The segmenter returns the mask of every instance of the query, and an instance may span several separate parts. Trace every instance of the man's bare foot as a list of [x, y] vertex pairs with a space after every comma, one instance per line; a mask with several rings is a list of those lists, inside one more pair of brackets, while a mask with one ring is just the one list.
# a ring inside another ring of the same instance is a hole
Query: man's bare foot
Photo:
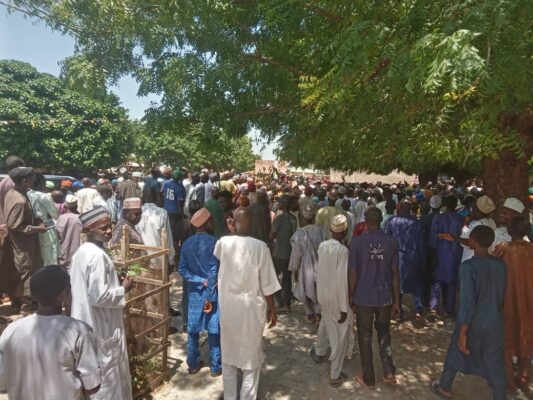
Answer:
[[364, 381], [363, 375], [361, 374], [356, 374], [355, 376], [355, 380], [359, 385], [368, 390], [373, 390], [375, 389], [375, 385], [367, 385]]

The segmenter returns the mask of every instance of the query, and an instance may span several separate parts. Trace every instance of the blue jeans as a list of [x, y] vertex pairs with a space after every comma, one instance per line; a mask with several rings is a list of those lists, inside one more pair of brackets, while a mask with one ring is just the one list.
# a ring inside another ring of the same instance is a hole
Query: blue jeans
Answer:
[[[415, 312], [418, 313], [422, 314], [422, 313], [424, 309], [423, 302], [422, 287], [420, 287], [415, 289], [413, 293], [413, 297], [415, 308]], [[400, 313], [400, 318], [403, 318], [404, 312], [403, 305], [403, 294], [401, 294], [400, 297], [400, 306], [401, 304]]]
[[430, 302], [430, 307], [431, 311], [436, 311], [440, 300], [442, 294], [445, 311], [449, 314], [455, 314], [456, 289], [456, 285], [449, 284], [442, 282], [437, 282], [433, 284], [431, 289]]
[[[187, 363], [190, 370], [198, 369], [200, 362], [199, 335], [200, 333], [188, 333], [187, 350]], [[208, 341], [210, 352], [211, 367], [210, 369], [212, 373], [218, 373], [221, 369], [221, 358], [220, 335], [208, 333]]]

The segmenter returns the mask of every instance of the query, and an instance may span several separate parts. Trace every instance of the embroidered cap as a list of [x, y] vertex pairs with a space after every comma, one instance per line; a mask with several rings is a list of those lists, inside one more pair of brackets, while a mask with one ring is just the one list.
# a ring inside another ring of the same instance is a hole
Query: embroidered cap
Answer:
[[331, 219], [330, 226], [330, 230], [335, 233], [338, 233], [343, 232], [348, 229], [348, 224], [346, 216], [342, 214], [338, 214]]
[[108, 213], [104, 207], [100, 206], [81, 214], [79, 217], [81, 222], [82, 222], [83, 228], [87, 228], [96, 222], [110, 217]]
[[128, 198], [124, 200], [123, 205], [123, 209], [140, 209], [141, 207], [141, 199], [137, 197], [131, 197], [133, 198]]

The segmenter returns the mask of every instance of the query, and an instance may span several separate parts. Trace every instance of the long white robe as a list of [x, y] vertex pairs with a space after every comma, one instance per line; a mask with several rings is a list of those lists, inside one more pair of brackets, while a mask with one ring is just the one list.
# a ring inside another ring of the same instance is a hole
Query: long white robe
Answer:
[[78, 250], [73, 257], [70, 269], [72, 292], [72, 301], [71, 316], [85, 322], [92, 327], [97, 338], [101, 353], [102, 384], [100, 390], [90, 399], [107, 400], [128, 400], [132, 398], [132, 391], [126, 340], [123, 317], [123, 310], [125, 306], [125, 291], [120, 283], [112, 261], [103, 249], [90, 242], [85, 242]]
[[318, 259], [317, 251], [320, 244], [325, 238], [325, 232], [317, 225], [312, 224], [299, 229], [294, 233], [291, 239], [291, 243], [292, 249], [289, 264], [289, 271], [297, 271], [298, 275], [298, 280], [293, 289], [293, 294], [300, 302], [305, 303], [306, 299], [310, 299], [313, 303], [317, 304], [316, 285], [316, 279]]
[[[318, 301], [321, 311], [322, 318], [320, 324], [324, 326], [318, 330], [327, 332], [331, 349], [330, 360], [346, 356], [350, 352], [352, 344], [351, 336], [353, 321], [353, 314], [349, 305], [348, 286], [348, 262], [349, 252], [348, 248], [335, 239], [331, 239], [321, 243], [318, 250], [317, 285], [317, 295]], [[341, 324], [337, 322], [340, 318], [342, 312], [347, 313], [347, 320]]]
[[75, 193], [78, 200], [78, 210], [81, 214], [94, 208], [93, 202], [95, 198], [99, 196], [98, 191], [93, 188], [84, 188]]
[[[471, 231], [477, 226], [483, 225], [489, 227], [496, 232], [497, 228], [496, 224], [493, 219], [489, 218], [483, 218], [483, 219], [471, 221], [469, 225], [463, 227], [462, 232], [460, 237], [463, 239], [468, 239]], [[461, 262], [471, 259], [474, 255], [474, 250], [467, 246], [462, 245], [463, 249], [463, 254]], [[493, 244], [490, 248], [491, 253], [493, 250], [495, 245]]]
[[163, 208], [159, 207], [152, 203], [147, 203], [142, 206], [142, 216], [140, 221], [135, 227], [138, 233], [141, 235], [143, 243], [148, 246], [153, 246], [157, 247], [162, 246], [161, 237], [161, 230], [165, 227], [167, 234], [167, 245], [170, 250], [168, 257], [169, 264], [173, 265], [175, 255], [175, 251], [170, 222], [167, 211]]
[[96, 340], [89, 326], [81, 321], [62, 315], [52, 315], [48, 316], [33, 314], [9, 324], [0, 338], [0, 390], [8, 392], [9, 399], [16, 400], [58, 399], [81, 400], [85, 399], [83, 389], [95, 389], [101, 382], [101, 373], [98, 361]]
[[265, 243], [252, 237], [230, 236], [225, 236], [218, 241], [215, 247], [214, 254], [220, 261], [218, 280], [221, 337], [222, 363], [248, 370], [259, 368], [264, 360], [264, 355], [262, 349], [262, 337], [267, 309], [265, 297], [273, 294], [281, 289], [275, 271], [269, 249]]

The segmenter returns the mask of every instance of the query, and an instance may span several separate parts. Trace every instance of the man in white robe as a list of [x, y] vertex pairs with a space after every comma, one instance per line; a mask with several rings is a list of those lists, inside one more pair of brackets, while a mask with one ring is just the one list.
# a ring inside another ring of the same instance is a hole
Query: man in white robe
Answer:
[[[498, 244], [511, 241], [511, 237], [507, 229], [513, 219], [522, 215], [525, 209], [524, 205], [519, 199], [511, 197], [506, 199], [503, 205], [500, 209], [498, 217], [500, 225], [495, 231], [495, 240], [491, 248], [494, 249]], [[526, 235], [523, 240], [530, 241]]]
[[143, 193], [142, 215], [140, 221], [135, 228], [141, 236], [142, 240], [145, 245], [158, 247], [162, 246], [161, 235], [161, 230], [165, 227], [167, 235], [167, 245], [170, 250], [168, 257], [168, 264], [174, 266], [175, 250], [169, 216], [166, 210], [156, 205], [154, 196], [152, 190], [145, 190]]
[[325, 232], [317, 225], [313, 223], [316, 211], [316, 207], [306, 205], [300, 209], [301, 225], [303, 226], [292, 235], [291, 242], [292, 250], [288, 270], [297, 274], [296, 283], [293, 290], [294, 295], [303, 305], [308, 323], [317, 323], [320, 312], [317, 299], [316, 290], [316, 279], [318, 259], [317, 251], [319, 246], [325, 239]]
[[78, 199], [78, 212], [82, 213], [86, 212], [94, 208], [93, 202], [96, 197], [99, 196], [98, 191], [92, 187], [92, 184], [90, 178], [83, 178], [82, 181], [84, 187], [76, 192], [76, 195]]
[[330, 225], [332, 239], [322, 242], [318, 250], [317, 285], [317, 295], [322, 317], [319, 327], [315, 346], [311, 351], [311, 358], [318, 363], [322, 363], [329, 347], [332, 351], [329, 358], [331, 362], [330, 377], [330, 385], [337, 388], [346, 380], [347, 376], [342, 371], [343, 362], [350, 349], [350, 335], [353, 322], [353, 314], [349, 305], [348, 284], [348, 267], [349, 249], [341, 243], [348, 229], [348, 223], [346, 217], [341, 214], [332, 218]]
[[97, 393], [101, 382], [101, 372], [98, 359], [96, 338], [87, 324], [62, 314], [62, 307], [70, 301], [70, 279], [68, 273], [56, 265], [40, 269], [30, 277], [30, 290], [33, 297], [37, 300], [39, 305], [36, 313], [13, 322], [5, 329], [0, 338], [0, 391], [7, 391], [9, 399], [18, 400], [57, 399], [82, 400], [88, 395]]
[[222, 237], [215, 246], [214, 255], [221, 261], [218, 279], [222, 359], [222, 370], [225, 400], [236, 400], [238, 391], [237, 384], [237, 369], [242, 369], [243, 375], [240, 397], [241, 400], [255, 400], [257, 397], [260, 369], [264, 356], [262, 349], [262, 337], [268, 308], [269, 328], [276, 325], [276, 315], [273, 294], [281, 289], [274, 268], [269, 249], [265, 243], [249, 236], [251, 225], [251, 215], [249, 209], [241, 207], [235, 211], [232, 224], [237, 235]]
[[126, 277], [121, 286], [112, 261], [103, 248], [103, 244], [111, 239], [111, 220], [104, 208], [98, 207], [80, 215], [84, 231], [89, 240], [77, 250], [72, 260], [70, 271], [72, 286], [72, 303], [71, 316], [85, 322], [92, 327], [97, 338], [101, 355], [102, 383], [99, 392], [90, 399], [107, 400], [132, 400], [132, 392], [126, 339], [123, 318], [123, 311], [126, 302], [125, 295], [133, 286], [132, 278]]

